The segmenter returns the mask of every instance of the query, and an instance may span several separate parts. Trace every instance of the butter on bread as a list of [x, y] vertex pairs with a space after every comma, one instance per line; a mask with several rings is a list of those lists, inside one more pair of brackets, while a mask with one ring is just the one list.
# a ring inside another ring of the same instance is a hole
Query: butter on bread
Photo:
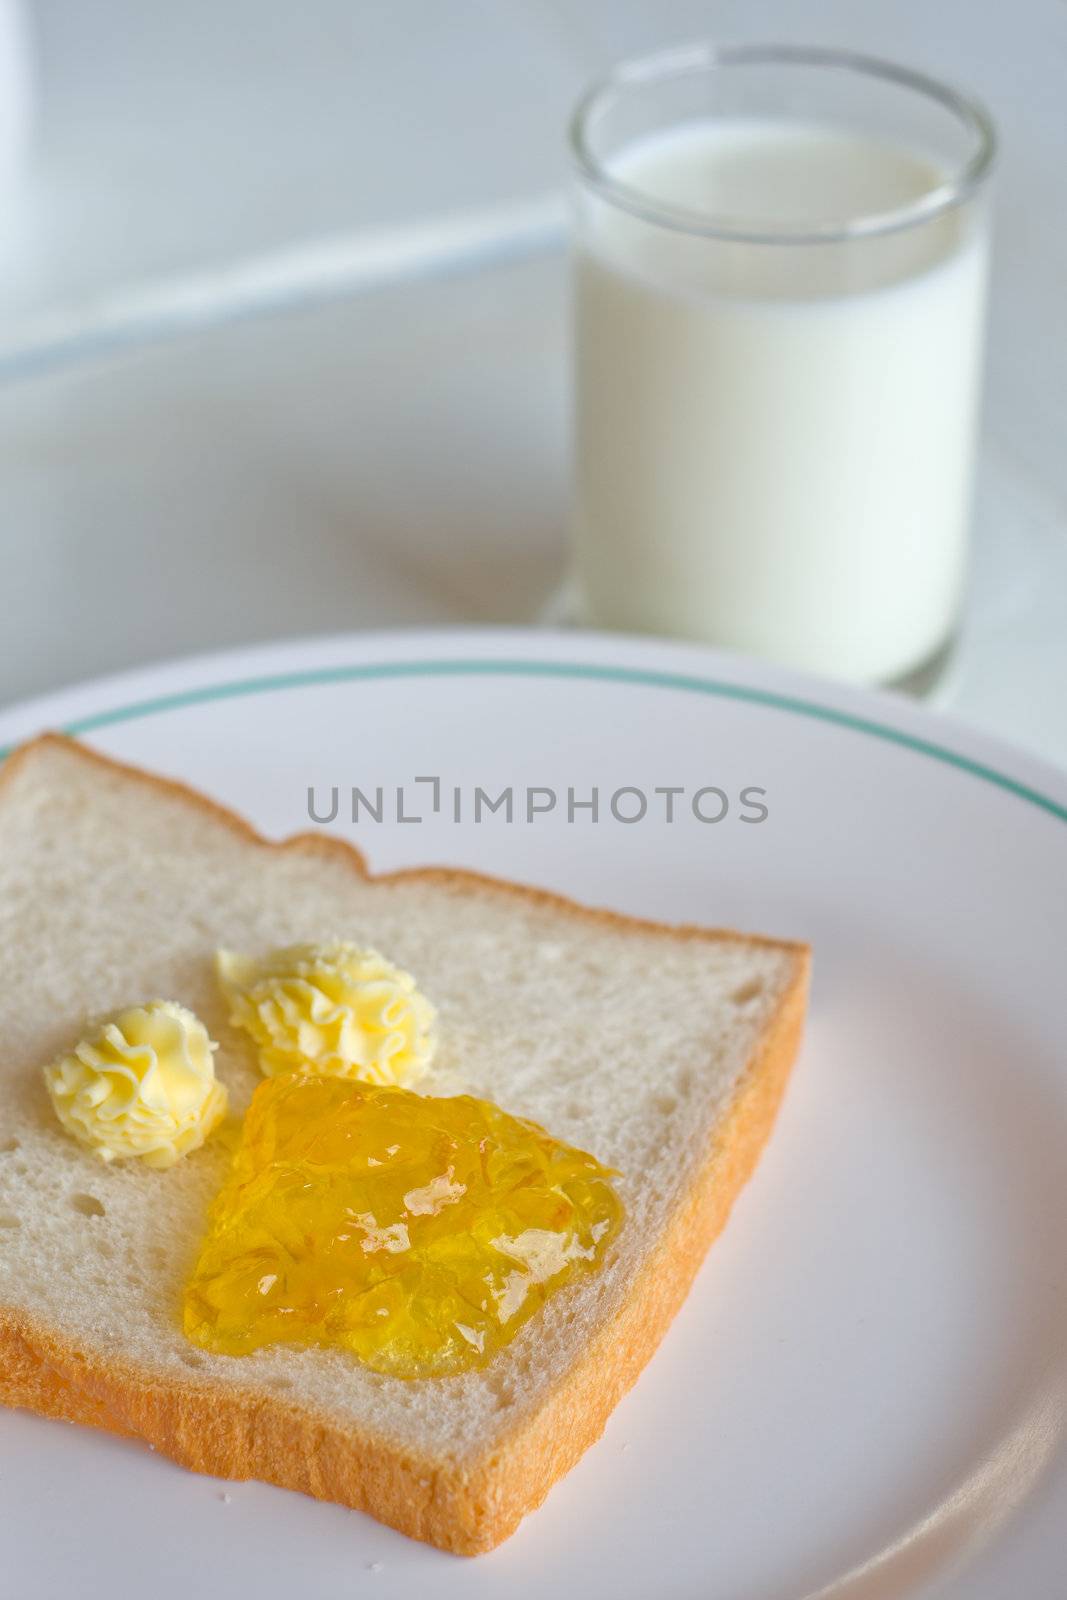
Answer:
[[[9, 1225], [0, 1230], [0, 1402], [138, 1437], [192, 1469], [238, 1478], [255, 1477], [365, 1510], [408, 1534], [462, 1554], [488, 1550], [507, 1536], [589, 1446], [660, 1341], [769, 1134], [801, 1033], [809, 959], [805, 946], [731, 933], [640, 922], [469, 873], [432, 869], [371, 877], [353, 847], [318, 835], [270, 845], [235, 816], [182, 787], [117, 765], [68, 740], [50, 735], [18, 750], [0, 771], [0, 1213]], [[85, 1018], [155, 993], [181, 997], [219, 1043], [215, 1069], [239, 1115], [260, 1077], [250, 1040], [230, 1025], [213, 969], [216, 948], [262, 950], [309, 940], [349, 936], [390, 954], [437, 1005], [442, 1093], [464, 1089], [533, 1119], [617, 1169], [627, 1216], [604, 1270], [561, 1290], [482, 1371], [418, 1382], [380, 1376], [338, 1350], [267, 1348], [238, 1359], [195, 1350], [181, 1334], [180, 1295], [230, 1157], [218, 1137], [165, 1172], [133, 1162], [107, 1167], [68, 1138], [51, 1115], [40, 1067], [75, 1042]]]

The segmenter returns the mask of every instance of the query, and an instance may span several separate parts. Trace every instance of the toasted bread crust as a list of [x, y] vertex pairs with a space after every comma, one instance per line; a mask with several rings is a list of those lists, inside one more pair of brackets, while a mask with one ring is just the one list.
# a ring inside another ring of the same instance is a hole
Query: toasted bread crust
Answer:
[[[805, 1011], [810, 961], [806, 945], [745, 937], [793, 955], [794, 974], [774, 1013], [655, 1256], [646, 1262], [624, 1304], [548, 1398], [482, 1457], [461, 1461], [428, 1459], [261, 1391], [225, 1389], [190, 1377], [176, 1380], [74, 1346], [55, 1330], [0, 1305], [0, 1403], [138, 1438], [191, 1470], [239, 1480], [254, 1478], [365, 1511], [402, 1532], [458, 1554], [474, 1555], [499, 1545], [600, 1435], [608, 1417], [660, 1343], [770, 1134], [800, 1039]], [[328, 853], [343, 869], [369, 876], [362, 854], [346, 841], [305, 834], [277, 843], [267, 841], [238, 816], [185, 786], [112, 760], [60, 735], [46, 734], [15, 751], [0, 773], [0, 787], [42, 743], [57, 743], [94, 762], [205, 810], [244, 839], [264, 848]], [[568, 910], [587, 919], [676, 938], [717, 940], [736, 936], [725, 930], [659, 924], [582, 906], [561, 896], [466, 871], [428, 868], [382, 875], [375, 880], [414, 878], [509, 894]]]

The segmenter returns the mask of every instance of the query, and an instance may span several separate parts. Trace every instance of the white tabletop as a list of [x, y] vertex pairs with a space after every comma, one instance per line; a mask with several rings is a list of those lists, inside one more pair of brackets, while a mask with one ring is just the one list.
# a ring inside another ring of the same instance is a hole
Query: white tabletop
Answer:
[[[565, 568], [567, 453], [566, 270], [556, 209], [541, 202], [564, 181], [561, 123], [581, 81], [616, 56], [707, 33], [855, 45], [925, 67], [978, 92], [995, 110], [1003, 137], [985, 433], [978, 496], [974, 579], [950, 705], [964, 718], [1067, 763], [1067, 325], [1060, 302], [1067, 273], [1062, 87], [1067, 71], [1067, 7], [1059, 0], [1020, 0], [1011, 8], [922, 0], [807, 0], [720, 0], [714, 11], [688, 0], [396, 0], [389, 6], [318, 0], [296, 9], [241, 0], [149, 8], [118, 0], [82, 8], [41, 0], [32, 7], [38, 133], [20, 194], [11, 196], [0, 286], [0, 453], [4, 462], [0, 570], [5, 612], [0, 704], [100, 672], [221, 645], [366, 626], [536, 619]], [[4, 358], [43, 349], [94, 356], [17, 378]], [[306, 308], [234, 319], [234, 313], [296, 300]], [[293, 266], [309, 293], [288, 297], [277, 288]]]

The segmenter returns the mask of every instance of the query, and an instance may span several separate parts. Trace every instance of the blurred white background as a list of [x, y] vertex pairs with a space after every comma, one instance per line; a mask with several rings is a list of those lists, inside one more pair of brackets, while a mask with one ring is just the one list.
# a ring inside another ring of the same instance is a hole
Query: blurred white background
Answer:
[[567, 453], [566, 266], [558, 197], [565, 183], [564, 121], [582, 82], [620, 56], [703, 36], [852, 45], [930, 70], [986, 99], [1002, 131], [992, 321], [972, 592], [950, 703], [963, 717], [1067, 762], [1067, 319], [1067, 132], [1067, 7], [1062, 0], [939, 0], [552, 0], [307, 0], [299, 8], [257, 0], [92, 0], [0, 4], [0, 72], [14, 88], [10, 134], [0, 123], [0, 171], [24, 130], [27, 148], [4, 186], [5, 237], [0, 254], [0, 591], [5, 599], [0, 704], [99, 672], [227, 644], [370, 625], [535, 620], [565, 566]]

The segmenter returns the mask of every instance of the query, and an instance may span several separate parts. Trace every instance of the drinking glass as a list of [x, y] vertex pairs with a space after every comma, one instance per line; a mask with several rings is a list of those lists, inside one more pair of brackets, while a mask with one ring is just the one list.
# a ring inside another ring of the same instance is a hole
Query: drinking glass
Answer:
[[590, 625], [696, 639], [860, 682], [919, 687], [935, 678], [956, 632], [964, 580], [982, 359], [993, 127], [980, 104], [921, 73], [853, 53], [801, 47], [701, 45], [623, 65], [586, 93], [573, 118], [575, 434], [573, 540], [577, 605]]

